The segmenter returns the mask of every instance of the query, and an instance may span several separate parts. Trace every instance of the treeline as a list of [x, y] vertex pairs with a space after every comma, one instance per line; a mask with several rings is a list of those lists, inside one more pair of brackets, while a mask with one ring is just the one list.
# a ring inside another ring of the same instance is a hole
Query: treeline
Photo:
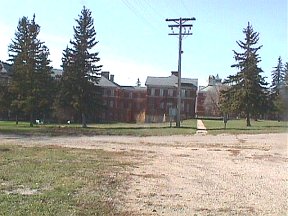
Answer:
[[90, 9], [83, 7], [74, 27], [74, 33], [73, 38], [63, 52], [62, 63], [63, 73], [60, 78], [56, 78], [53, 74], [50, 66], [49, 51], [44, 42], [39, 40], [40, 27], [35, 20], [35, 14], [31, 20], [26, 17], [20, 18], [15, 35], [15, 36], [8, 48], [9, 54], [9, 61], [12, 66], [12, 77], [9, 83], [1, 83], [0, 102], [0, 109], [2, 113], [7, 113], [7, 118], [13, 117], [18, 124], [18, 119], [30, 121], [32, 127], [37, 118], [40, 121], [63, 121], [72, 120], [76, 122], [81, 122], [83, 127], [87, 127], [87, 120], [88, 114], [91, 121], [96, 119], [102, 106], [101, 99], [101, 89], [97, 86], [101, 65], [96, 64], [99, 62], [98, 52], [93, 52], [92, 50], [98, 42], [96, 40], [96, 32], [94, 28], [93, 20]]

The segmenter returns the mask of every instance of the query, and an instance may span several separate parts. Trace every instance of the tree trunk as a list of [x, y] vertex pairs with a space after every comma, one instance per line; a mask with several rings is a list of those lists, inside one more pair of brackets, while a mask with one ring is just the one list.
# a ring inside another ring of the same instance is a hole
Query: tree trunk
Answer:
[[280, 115], [278, 111], [277, 116], [277, 121], [280, 122]]
[[19, 122], [18, 118], [18, 114], [17, 113], [15, 117], [16, 119], [16, 124], [17, 126]]
[[82, 128], [87, 128], [86, 119], [85, 113], [82, 113]]
[[33, 115], [34, 114], [30, 113], [30, 127], [33, 127]]
[[250, 115], [249, 111], [247, 111], [246, 116], [246, 126], [249, 127], [251, 126], [250, 119]]

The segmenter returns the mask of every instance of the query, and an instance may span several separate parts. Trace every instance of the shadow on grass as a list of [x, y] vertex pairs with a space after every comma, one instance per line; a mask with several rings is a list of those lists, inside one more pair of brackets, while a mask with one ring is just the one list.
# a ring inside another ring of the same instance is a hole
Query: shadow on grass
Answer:
[[182, 135], [192, 134], [196, 131], [196, 127], [188, 126], [183, 126], [179, 128], [167, 126], [121, 126], [117, 127], [111, 126], [113, 127], [106, 126], [100, 127], [102, 126], [88, 126], [87, 128], [83, 128], [80, 126], [76, 126], [67, 125], [63, 126], [45, 126], [28, 128], [22, 129], [24, 128], [0, 128], [0, 133], [5, 134], [11, 134], [21, 136], [21, 137], [26, 136], [72, 136], [70, 137], [81, 136], [114, 135], [123, 136], [127, 135], [130, 136], [154, 136], [169, 135], [184, 134]]
[[156, 129], [195, 129], [195, 130], [198, 128], [194, 127], [182, 126], [179, 128], [174, 127], [176, 126], [169, 127], [171, 126], [155, 127], [147, 127], [143, 126], [145, 127], [92, 127], [82, 128], [85, 129], [98, 129], [103, 130], [101, 129], [108, 130], [132, 130], [136, 129], [134, 130], [149, 129], [153, 129], [151, 130]]
[[226, 131], [236, 131], [234, 130], [241, 131], [246, 131], [257, 130], [261, 130], [261, 128], [225, 128], [227, 129], [223, 128], [210, 128], [206, 130], [209, 131], [223, 131], [221, 130]]

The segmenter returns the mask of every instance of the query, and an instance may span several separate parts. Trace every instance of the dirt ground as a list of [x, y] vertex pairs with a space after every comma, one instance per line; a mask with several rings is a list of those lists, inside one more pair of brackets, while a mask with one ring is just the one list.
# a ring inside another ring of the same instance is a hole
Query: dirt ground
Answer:
[[129, 177], [121, 193], [124, 197], [123, 209], [133, 215], [269, 215], [288, 215], [288, 170], [287, 134], [232, 135], [219, 135], [215, 136], [198, 134], [191, 136], [141, 137], [109, 136], [79, 137], [40, 137], [28, 138], [0, 135], [0, 142], [28, 145], [58, 145], [66, 147], [93, 149], [102, 149], [108, 151], [118, 151], [132, 153], [124, 156], [123, 160], [132, 161], [135, 165], [123, 173]]

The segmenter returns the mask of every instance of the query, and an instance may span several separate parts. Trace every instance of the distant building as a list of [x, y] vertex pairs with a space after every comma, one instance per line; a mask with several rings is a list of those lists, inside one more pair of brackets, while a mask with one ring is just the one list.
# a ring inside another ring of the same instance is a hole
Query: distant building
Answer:
[[[137, 80], [136, 86], [121, 86], [114, 81], [114, 76], [107, 71], [102, 71], [101, 74], [98, 85], [101, 89], [103, 109], [99, 110], [97, 119], [102, 122], [158, 122], [169, 121], [170, 115], [175, 114], [177, 105], [177, 91], [178, 81], [177, 72], [172, 72], [171, 76], [167, 77], [147, 77], [145, 87], [141, 87], [141, 82]], [[198, 79], [181, 78], [181, 119], [193, 118], [195, 114], [196, 93], [198, 84]], [[9, 80], [11, 79], [11, 65], [0, 61], [0, 82], [9, 84]], [[52, 69], [52, 75], [56, 78], [61, 78], [63, 71], [60, 69]]]
[[220, 117], [221, 113], [219, 107], [220, 92], [223, 88], [222, 81], [217, 74], [216, 76], [210, 75], [208, 81], [208, 85], [206, 86], [200, 86], [197, 92], [196, 115], [198, 117]]
[[[154, 77], [148, 76], [145, 84], [147, 87], [147, 96], [146, 117], [145, 122], [158, 122], [169, 121], [170, 116], [175, 114], [177, 105], [177, 91], [178, 81], [177, 72], [172, 72], [171, 76], [167, 77]], [[181, 78], [181, 120], [195, 117], [195, 110], [196, 94], [198, 83], [198, 79]]]
[[11, 79], [12, 72], [11, 68], [13, 67], [10, 64], [0, 61], [0, 83], [6, 85], [8, 85]]
[[104, 109], [101, 115], [101, 121], [106, 122], [145, 122], [146, 94], [146, 87], [132, 86], [121, 86], [114, 82], [114, 75], [109, 76], [109, 72], [105, 71], [101, 73], [101, 77], [98, 86], [102, 87], [103, 95], [102, 97], [104, 105]]

